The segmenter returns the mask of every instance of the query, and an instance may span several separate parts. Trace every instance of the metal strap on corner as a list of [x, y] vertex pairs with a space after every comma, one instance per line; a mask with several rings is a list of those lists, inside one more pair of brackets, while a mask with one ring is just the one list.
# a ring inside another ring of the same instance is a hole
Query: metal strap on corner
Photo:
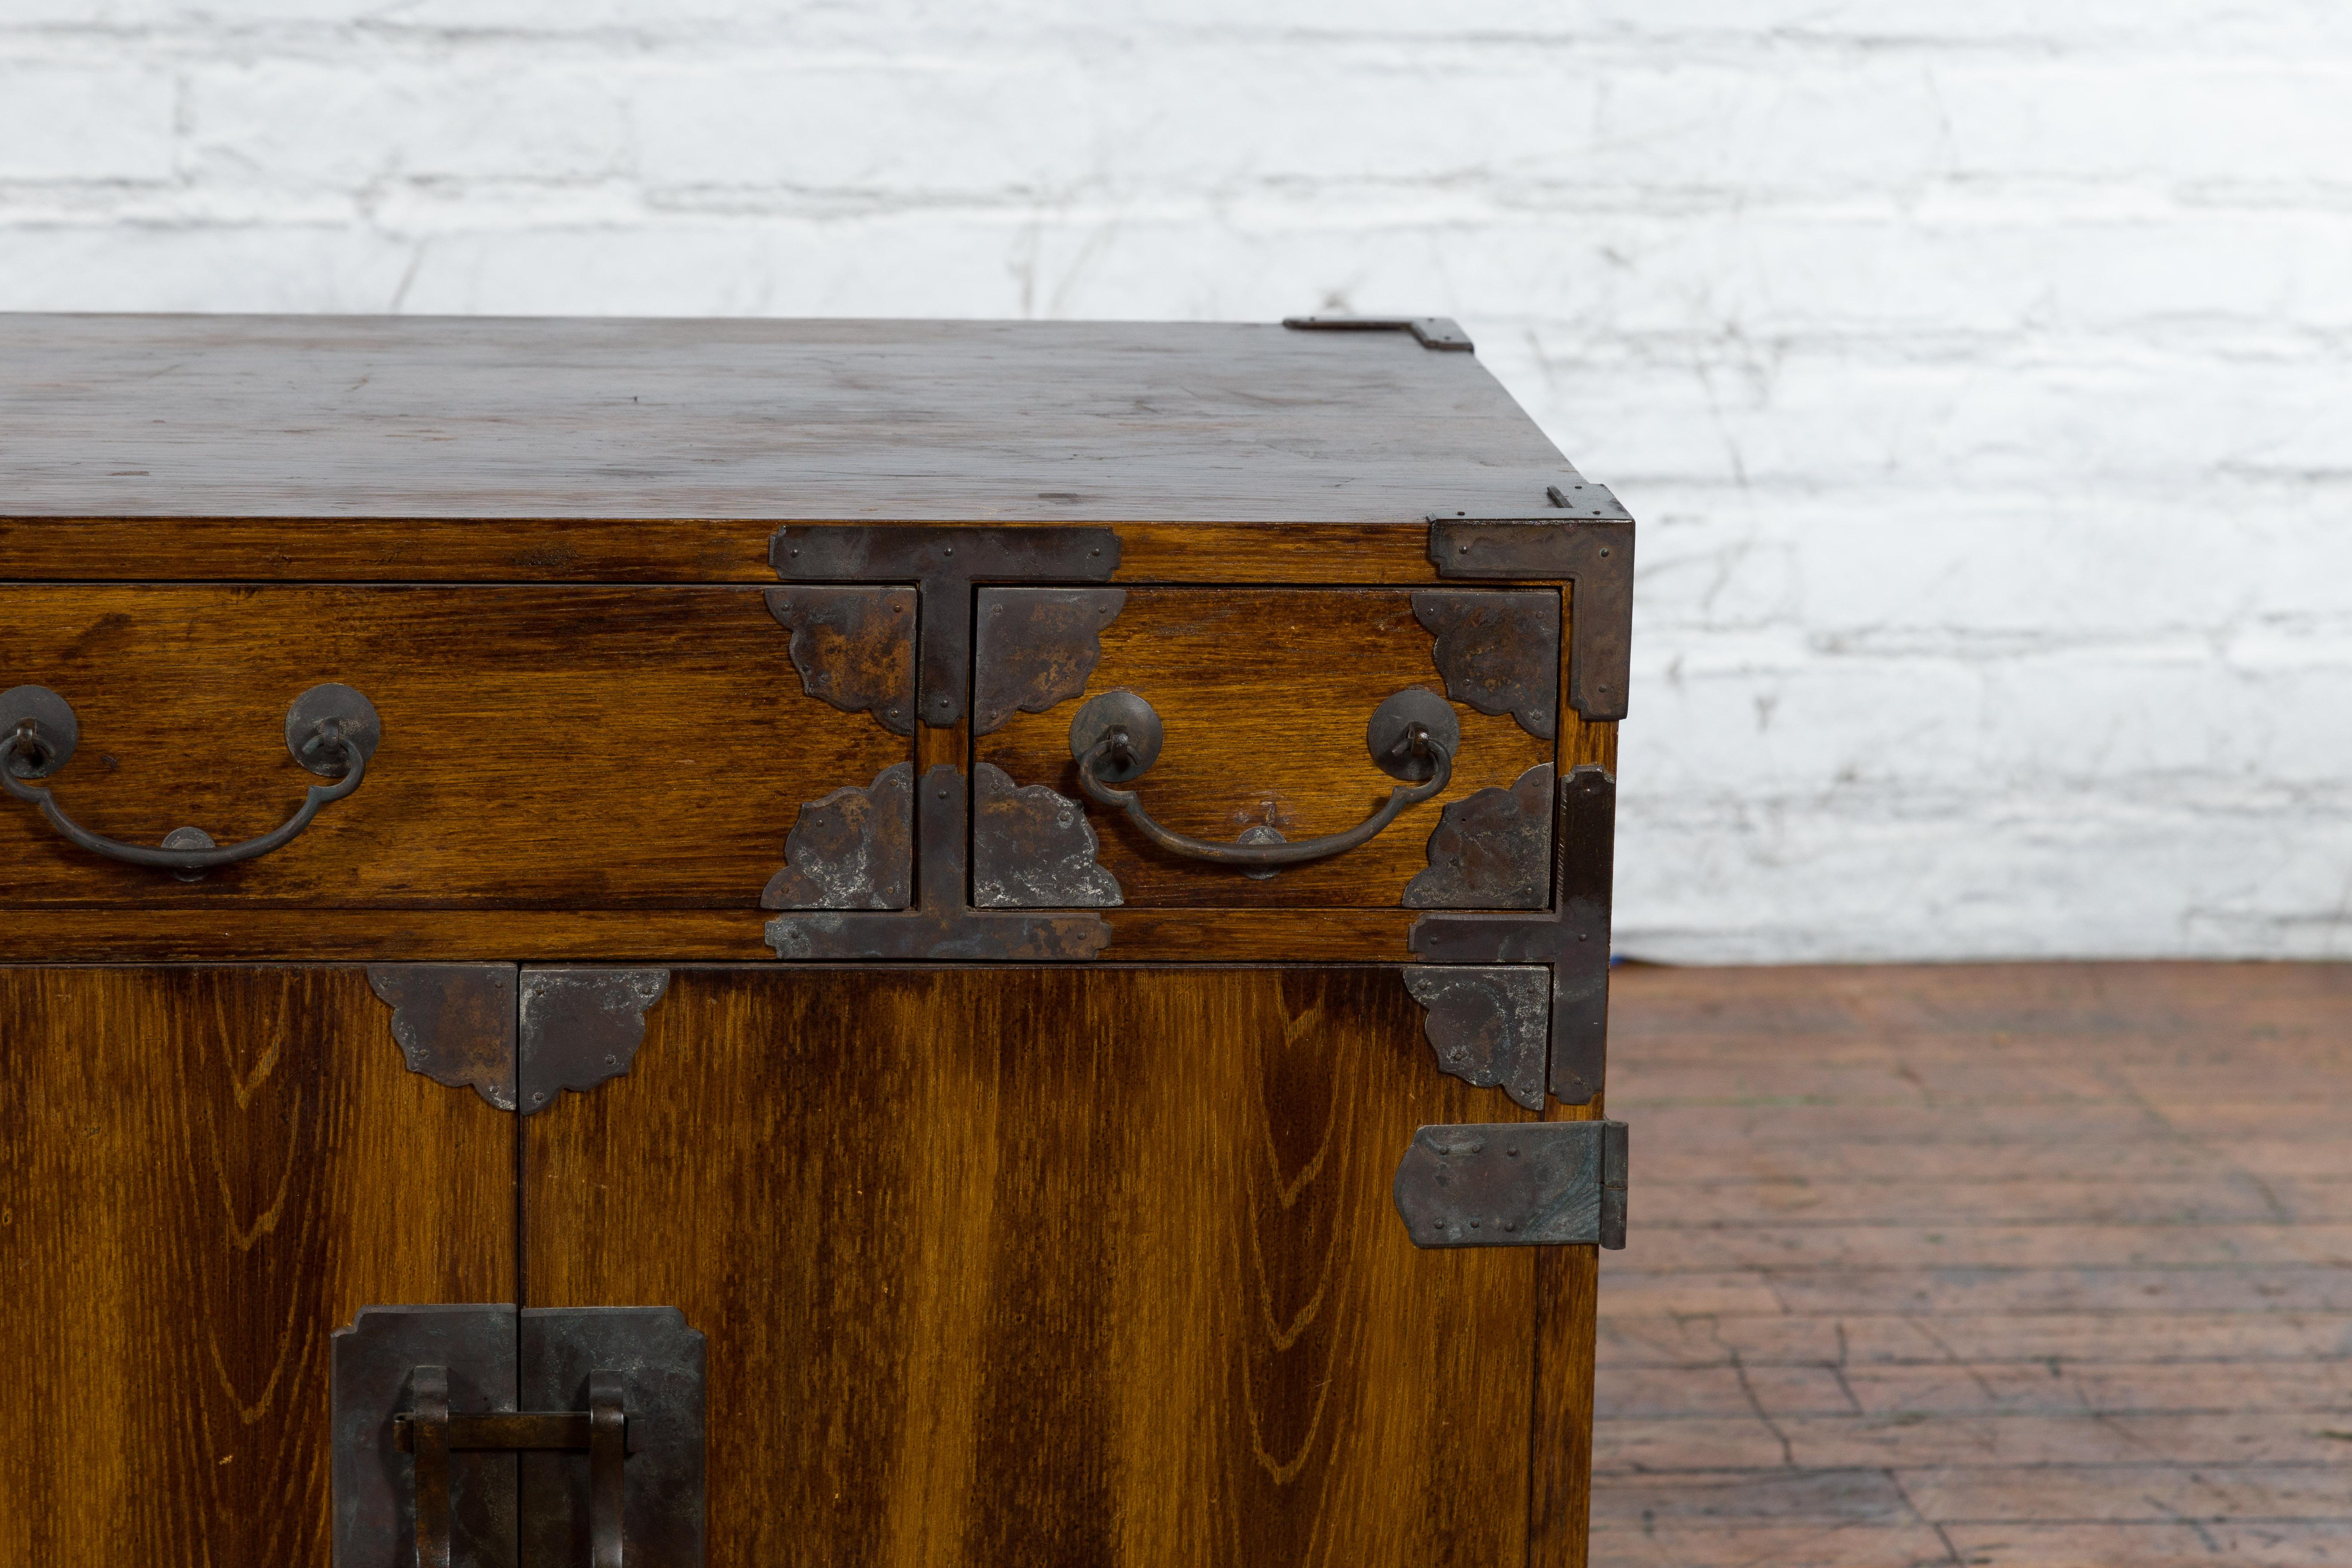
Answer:
[[1307, 315], [1283, 318], [1282, 325], [1288, 330], [1327, 331], [1409, 331], [1424, 349], [1475, 353], [1475, 345], [1458, 323], [1450, 318], [1433, 317]]
[[1605, 487], [1580, 481], [1550, 487], [1555, 514], [1478, 518], [1464, 512], [1431, 514], [1428, 552], [1441, 578], [1489, 581], [1568, 581], [1573, 584], [1568, 701], [1588, 722], [1615, 721], [1627, 714], [1634, 550], [1634, 523]]

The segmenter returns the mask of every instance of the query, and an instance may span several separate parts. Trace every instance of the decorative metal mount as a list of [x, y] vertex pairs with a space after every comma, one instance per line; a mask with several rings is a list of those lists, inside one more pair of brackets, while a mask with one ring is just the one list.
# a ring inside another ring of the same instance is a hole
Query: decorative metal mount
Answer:
[[1553, 739], [1557, 731], [1560, 638], [1559, 603], [1556, 590], [1504, 591], [1486, 589], [1415, 591], [1411, 600], [1417, 621], [1435, 637], [1432, 658], [1444, 680], [1447, 697], [1491, 715], [1510, 714], [1524, 731], [1541, 739]]
[[1420, 909], [1540, 909], [1549, 906], [1555, 766], [1547, 762], [1527, 771], [1507, 788], [1488, 786], [1444, 807], [1426, 847], [1430, 865], [1407, 885], [1402, 900], [1405, 907]]
[[1407, 989], [1426, 1010], [1424, 1033], [1437, 1057], [1440, 1070], [1481, 1088], [1500, 1087], [1512, 1100], [1529, 1110], [1540, 1110], [1545, 1103], [1550, 975], [1542, 966], [1413, 965], [1402, 971]]
[[1616, 1121], [1582, 1121], [1523, 1123], [1433, 1125], [1419, 1128], [1393, 1179], [1392, 1199], [1415, 1245], [1432, 1248], [1584, 1244], [1621, 1249], [1625, 1244], [1628, 1128]]
[[496, 1109], [530, 1114], [546, 1108], [566, 1089], [582, 1093], [627, 1071], [643, 1039], [645, 1013], [667, 992], [667, 970], [568, 967], [518, 968], [510, 963], [373, 964], [367, 971], [371, 987], [393, 1009], [392, 1032], [409, 1068], [450, 1087], [470, 1086]]
[[1297, 316], [1285, 318], [1281, 324], [1287, 329], [1307, 331], [1407, 331], [1426, 349], [1474, 353], [1474, 342], [1453, 319], [1430, 317], [1419, 318], [1376, 316]]
[[1118, 566], [1121, 544], [1108, 528], [1050, 526], [1018, 528], [915, 525], [792, 524], [779, 530], [771, 541], [770, 562], [781, 578], [793, 584], [913, 584], [919, 596], [917, 706], [922, 722], [935, 728], [950, 728], [961, 719], [971, 670], [973, 586], [982, 583], [1095, 583], [1108, 580]]
[[331, 1336], [333, 1568], [449, 1568], [452, 1563], [699, 1568], [704, 1560], [707, 1352], [704, 1338], [673, 1308], [520, 1309], [493, 1304], [366, 1307]]
[[671, 976], [667, 969], [525, 967], [520, 973], [517, 1058], [520, 1108], [526, 1115], [547, 1107], [562, 1089], [583, 1093], [629, 1070], [644, 1036], [646, 1013], [665, 995]]
[[1081, 805], [1045, 785], [1019, 786], [1005, 771], [983, 761], [975, 766], [971, 889], [973, 905], [982, 908], [1098, 908], [1123, 904], [1123, 892], [1115, 876], [1098, 863], [1099, 841]]
[[807, 693], [847, 712], [869, 711], [889, 731], [911, 737], [916, 728], [915, 656], [918, 600], [913, 589], [855, 585], [768, 589], [764, 598], [773, 617], [791, 631], [790, 654]]
[[1101, 656], [1099, 635], [1121, 612], [1127, 597], [1125, 590], [1103, 588], [985, 588], [979, 592], [973, 659], [976, 685], [972, 730], [975, 735], [992, 733], [1019, 711], [1042, 712], [1081, 695]]
[[1098, 915], [1023, 913], [967, 905], [967, 805], [964, 776], [945, 763], [924, 773], [918, 790], [919, 884], [914, 906], [900, 911], [811, 911], [782, 914], [768, 922], [765, 939], [780, 958], [793, 960], [863, 961], [910, 960], [1024, 962], [1089, 959], [1110, 941], [1110, 928]]
[[1629, 677], [1634, 524], [1604, 487], [1580, 483], [1572, 499], [1568, 489], [1554, 485], [1553, 493], [1570, 501], [1557, 517], [1473, 518], [1465, 513], [1432, 514], [1428, 549], [1433, 566], [1444, 579], [1571, 582], [1569, 704], [1589, 721], [1612, 721], [1625, 717]]
[[[1577, 766], [1559, 785], [1552, 840], [1552, 908], [1522, 913], [1471, 912], [1425, 914], [1416, 921], [1408, 938], [1412, 949], [1427, 965], [1549, 965], [1548, 1079], [1550, 1094], [1567, 1104], [1588, 1104], [1602, 1086], [1605, 1055], [1614, 793], [1614, 779], [1600, 766]], [[1443, 1061], [1448, 1047], [1433, 1034]]]
[[472, 1086], [488, 1103], [506, 1112], [518, 1109], [514, 1089], [517, 1023], [516, 967], [507, 963], [373, 964], [366, 970], [373, 991], [394, 1010], [390, 1027], [410, 1069], [451, 1088]]
[[787, 865], [768, 882], [761, 900], [761, 909], [898, 910], [910, 902], [913, 858], [913, 764], [903, 762], [887, 768], [866, 787], [847, 786], [802, 806], [786, 842]]

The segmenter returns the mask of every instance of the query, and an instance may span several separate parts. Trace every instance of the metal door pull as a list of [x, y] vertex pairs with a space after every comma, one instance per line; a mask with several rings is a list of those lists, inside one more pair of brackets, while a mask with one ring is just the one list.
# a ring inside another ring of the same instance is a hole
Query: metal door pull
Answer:
[[1181, 856], [1270, 875], [1269, 868], [1327, 858], [1355, 848], [1378, 835], [1405, 810], [1442, 794], [1450, 782], [1453, 757], [1460, 740], [1459, 722], [1447, 700], [1425, 689], [1412, 687], [1382, 701], [1367, 728], [1367, 747], [1375, 763], [1392, 777], [1404, 780], [1370, 818], [1343, 832], [1286, 843], [1268, 826], [1248, 829], [1236, 843], [1219, 843], [1181, 834], [1153, 820], [1135, 792], [1115, 787], [1145, 773], [1160, 754], [1162, 723], [1147, 700], [1129, 689], [1106, 692], [1084, 704], [1074, 719], [1069, 738], [1081, 787], [1097, 803], [1120, 810], [1154, 844]]
[[298, 763], [313, 773], [338, 779], [333, 784], [309, 786], [304, 802], [289, 820], [266, 835], [222, 847], [201, 829], [183, 826], [169, 833], [159, 848], [126, 843], [93, 833], [69, 819], [48, 788], [34, 788], [22, 781], [47, 777], [64, 766], [78, 747], [79, 725], [69, 703], [46, 687], [22, 686], [0, 693], [0, 784], [14, 798], [36, 805], [53, 828], [79, 847], [119, 861], [171, 871], [184, 880], [195, 880], [209, 869], [258, 858], [281, 847], [304, 831], [323, 805], [352, 795], [363, 781], [368, 761], [381, 741], [381, 723], [368, 698], [347, 686], [327, 682], [306, 690], [290, 707], [286, 722], [286, 744]]
[[448, 1404], [448, 1372], [446, 1367], [418, 1366], [412, 1372], [412, 1411], [394, 1416], [394, 1447], [414, 1456], [415, 1568], [451, 1568], [453, 1531], [448, 1456], [457, 1452], [520, 1451], [588, 1452], [591, 1477], [591, 1568], [624, 1568], [623, 1512], [625, 1456], [630, 1449], [622, 1375], [603, 1368], [590, 1373], [588, 1411], [507, 1413], [452, 1416]]

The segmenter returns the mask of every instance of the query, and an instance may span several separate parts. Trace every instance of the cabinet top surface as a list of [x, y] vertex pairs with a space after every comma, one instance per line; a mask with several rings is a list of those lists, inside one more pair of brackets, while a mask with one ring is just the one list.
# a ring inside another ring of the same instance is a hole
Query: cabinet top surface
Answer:
[[629, 518], [925, 521], [1419, 521], [1433, 511], [1540, 516], [1546, 489], [1575, 471], [1471, 353], [1426, 349], [1408, 331], [1302, 331], [1271, 325], [854, 321], [0, 315], [0, 516]]

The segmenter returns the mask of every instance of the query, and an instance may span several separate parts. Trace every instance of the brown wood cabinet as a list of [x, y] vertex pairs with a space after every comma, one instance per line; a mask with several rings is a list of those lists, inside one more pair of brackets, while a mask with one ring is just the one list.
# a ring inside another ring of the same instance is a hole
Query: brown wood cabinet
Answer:
[[1622, 1244], [1625, 1130], [1602, 1119], [1615, 722], [1624, 711], [1633, 524], [1557, 453], [1444, 321], [1198, 325], [0, 317], [0, 1560], [28, 1564], [1001, 1564], [1565, 1566], [1585, 1562], [1596, 1246]]

